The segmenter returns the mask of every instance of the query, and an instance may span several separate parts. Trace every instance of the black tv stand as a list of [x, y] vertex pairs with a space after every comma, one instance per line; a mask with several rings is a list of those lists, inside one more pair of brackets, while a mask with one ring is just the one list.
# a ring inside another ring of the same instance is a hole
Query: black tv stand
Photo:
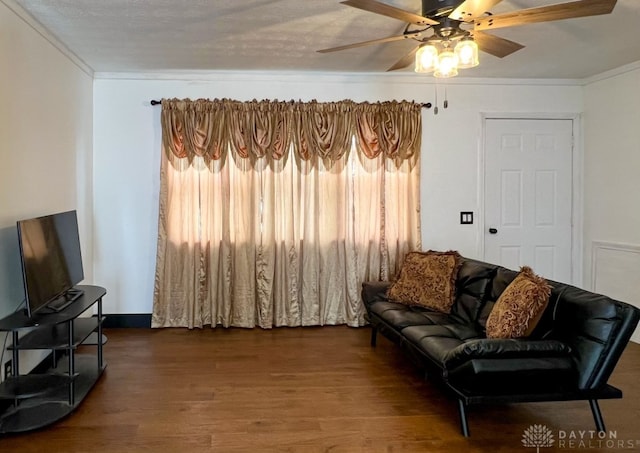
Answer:
[[78, 299], [84, 294], [83, 290], [75, 288], [71, 288], [57, 298], [47, 304], [46, 307], [50, 312], [59, 312], [66, 308]]
[[[80, 294], [73, 303], [57, 312], [39, 311], [30, 317], [21, 310], [0, 320], [0, 332], [10, 332], [13, 344], [7, 348], [12, 352], [12, 372], [0, 385], [0, 399], [5, 410], [0, 410], [0, 434], [31, 431], [50, 425], [72, 413], [85, 398], [104, 372], [106, 365], [103, 359], [103, 348], [106, 338], [102, 333], [102, 298], [106, 293], [106, 289], [96, 286], [81, 285]], [[20, 374], [19, 359], [23, 350], [50, 350], [53, 366], [44, 373]], [[85, 317], [81, 315], [96, 306], [98, 316]]]

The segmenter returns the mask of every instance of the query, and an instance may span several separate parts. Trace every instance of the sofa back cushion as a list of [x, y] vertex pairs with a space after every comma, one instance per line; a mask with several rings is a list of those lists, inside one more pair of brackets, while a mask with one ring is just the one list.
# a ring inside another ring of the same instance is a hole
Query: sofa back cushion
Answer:
[[501, 266], [495, 266], [495, 271], [494, 276], [488, 289], [487, 299], [478, 316], [477, 322], [482, 329], [486, 329], [486, 323], [495, 303], [504, 290], [505, 290], [518, 274], [518, 272], [513, 270], [507, 269]]
[[581, 390], [596, 389], [605, 385], [640, 319], [640, 310], [628, 304], [611, 299], [605, 296], [560, 283], [550, 282], [554, 288], [553, 292], [559, 295], [554, 313], [553, 329], [549, 337], [567, 343], [572, 349], [572, 355], [579, 375], [578, 384]]
[[456, 283], [456, 300], [451, 310], [451, 314], [455, 316], [465, 323], [476, 323], [490, 292], [492, 281], [498, 266], [467, 258], [463, 258], [462, 264], [458, 272]]

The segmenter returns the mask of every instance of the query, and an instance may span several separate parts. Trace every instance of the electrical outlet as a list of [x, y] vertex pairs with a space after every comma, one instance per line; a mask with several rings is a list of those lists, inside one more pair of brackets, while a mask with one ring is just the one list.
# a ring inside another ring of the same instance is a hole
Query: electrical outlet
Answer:
[[4, 363], [4, 377], [5, 379], [10, 376], [11, 376], [12, 372], [12, 361], [10, 360]]

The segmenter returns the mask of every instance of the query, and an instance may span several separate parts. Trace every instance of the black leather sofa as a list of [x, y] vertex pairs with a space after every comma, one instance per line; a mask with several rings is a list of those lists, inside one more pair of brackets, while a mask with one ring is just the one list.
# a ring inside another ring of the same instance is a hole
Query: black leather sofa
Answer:
[[622, 391], [606, 383], [640, 319], [640, 310], [628, 304], [565, 284], [549, 281], [552, 288], [550, 299], [542, 318], [531, 335], [524, 339], [488, 339], [485, 334], [486, 321], [493, 305], [501, 293], [517, 275], [517, 271], [462, 257], [462, 264], [457, 274], [455, 302], [449, 314], [439, 313], [428, 309], [390, 302], [386, 295], [390, 282], [364, 282], [361, 295], [372, 327], [371, 345], [375, 346], [378, 332], [403, 348], [411, 359], [430, 376], [437, 375], [457, 399], [462, 433], [469, 436], [466, 408], [475, 404], [580, 400], [589, 400], [597, 430], [606, 430], [597, 400], [622, 397]]

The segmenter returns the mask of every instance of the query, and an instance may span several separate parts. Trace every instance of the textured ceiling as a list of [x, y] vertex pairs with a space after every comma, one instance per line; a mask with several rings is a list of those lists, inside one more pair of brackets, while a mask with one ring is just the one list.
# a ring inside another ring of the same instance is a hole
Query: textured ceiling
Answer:
[[[346, 6], [333, 0], [0, 0], [9, 6], [17, 4], [96, 72], [131, 72], [231, 70], [357, 72], [382, 73], [414, 46], [409, 40], [358, 48], [320, 55], [316, 50], [403, 33], [405, 24], [397, 20]], [[547, 78], [585, 78], [640, 60], [640, 43], [636, 32], [640, 19], [640, 0], [619, 0], [611, 15], [575, 19], [496, 30], [494, 34], [524, 44], [525, 48], [503, 59], [482, 53], [480, 66], [460, 73], [466, 77]], [[557, 3], [561, 0], [504, 0], [492, 10], [493, 14]], [[383, 0], [388, 4], [419, 13], [421, 0]]]

